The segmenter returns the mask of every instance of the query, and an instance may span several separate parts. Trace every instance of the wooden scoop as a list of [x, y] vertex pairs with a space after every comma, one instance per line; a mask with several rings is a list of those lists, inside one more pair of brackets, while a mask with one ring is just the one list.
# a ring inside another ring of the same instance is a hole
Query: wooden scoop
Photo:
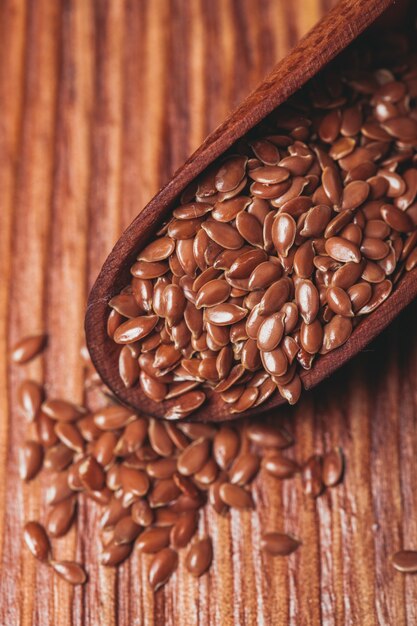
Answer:
[[[343, 0], [323, 18], [285, 59], [278, 64], [259, 86], [223, 124], [215, 130], [137, 217], [120, 238], [104, 264], [90, 294], [85, 323], [87, 342], [93, 363], [104, 382], [121, 401], [146, 414], [163, 417], [170, 402], [156, 403], [145, 396], [139, 386], [129, 390], [124, 387], [118, 372], [118, 359], [120, 348], [107, 336], [106, 325], [109, 312], [108, 301], [130, 281], [130, 268], [139, 252], [153, 237], [176, 203], [182, 191], [210, 164], [317, 73], [388, 9], [388, 13], [378, 20], [379, 27], [392, 26], [392, 20], [404, 19], [406, 4], [392, 0]], [[311, 389], [361, 350], [388, 325], [401, 310], [417, 295], [417, 274], [414, 270], [405, 275], [389, 298], [358, 325], [345, 345], [315, 361], [312, 369], [301, 374], [304, 388]], [[211, 393], [202, 407], [191, 416], [191, 420], [220, 421], [243, 416], [230, 414], [227, 406], [216, 393]], [[267, 411], [285, 402], [277, 391], [262, 407], [246, 411], [245, 416]]]

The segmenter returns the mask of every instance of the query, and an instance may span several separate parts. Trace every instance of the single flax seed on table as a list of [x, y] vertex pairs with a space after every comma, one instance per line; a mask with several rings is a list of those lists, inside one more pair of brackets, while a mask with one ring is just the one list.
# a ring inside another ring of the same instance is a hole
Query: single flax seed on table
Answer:
[[[276, 391], [293, 404], [301, 394], [300, 370], [311, 368], [315, 359], [347, 342], [355, 326], [389, 297], [402, 275], [417, 265], [417, 57], [411, 41], [394, 36], [374, 51], [356, 45], [240, 141], [227, 156], [208, 169], [182, 195], [170, 218], [131, 268], [132, 282], [110, 301], [107, 333], [120, 346], [119, 373], [125, 387], [139, 389], [155, 402], [170, 400], [165, 417], [180, 422], [159, 421], [122, 406], [109, 393], [106, 404], [83, 406], [51, 396], [34, 380], [24, 380], [18, 391], [18, 406], [31, 432], [20, 451], [20, 476], [30, 483], [44, 467], [47, 471], [47, 512], [44, 522], [28, 521], [23, 535], [30, 552], [72, 585], [86, 582], [84, 568], [76, 562], [54, 560], [52, 539], [65, 535], [76, 519], [78, 497], [87, 497], [103, 508], [100, 522], [101, 564], [117, 566], [134, 551], [153, 555], [148, 580], [154, 591], [164, 585], [175, 572], [181, 550], [186, 549], [185, 566], [192, 576], [203, 576], [214, 558], [210, 536], [198, 535], [199, 511], [209, 505], [221, 516], [232, 507], [250, 510], [257, 506], [250, 483], [263, 471], [280, 480], [300, 475], [306, 496], [316, 497], [343, 480], [344, 456], [337, 447], [299, 462], [285, 455], [285, 449], [294, 444], [293, 437], [277, 420], [237, 420], [232, 427], [180, 421], [202, 406], [208, 393], [217, 393], [233, 414], [262, 404]], [[278, 529], [267, 529], [258, 547], [271, 556], [288, 556], [301, 545], [301, 540]], [[41, 353], [47, 339], [40, 333], [21, 340], [11, 353], [12, 361], [22, 365]], [[403, 572], [416, 571], [416, 552], [404, 549], [393, 556], [393, 566]], [[89, 393], [99, 383], [84, 349]]]

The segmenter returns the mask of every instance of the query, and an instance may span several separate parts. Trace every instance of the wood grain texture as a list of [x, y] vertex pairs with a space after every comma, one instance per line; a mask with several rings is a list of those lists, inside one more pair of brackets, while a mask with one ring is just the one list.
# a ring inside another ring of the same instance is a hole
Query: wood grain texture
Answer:
[[[0, 624], [7, 626], [218, 625], [411, 626], [417, 623], [417, 577], [396, 574], [388, 561], [393, 549], [417, 546], [417, 393], [417, 356], [416, 305], [412, 305], [374, 345], [293, 408], [277, 414], [295, 434], [298, 443], [290, 453], [300, 460], [335, 445], [342, 445], [347, 459], [345, 483], [314, 502], [305, 501], [299, 481], [277, 483], [261, 473], [256, 482], [255, 497], [259, 505], [255, 513], [235, 514], [223, 519], [208, 511], [201, 523], [201, 533], [212, 533], [216, 561], [210, 574], [196, 581], [186, 574], [183, 561], [170, 584], [153, 598], [146, 583], [147, 558], [134, 557], [118, 571], [98, 567], [97, 508], [90, 503], [81, 505], [78, 528], [55, 543], [58, 556], [83, 559], [91, 576], [87, 587], [73, 590], [32, 559], [21, 542], [22, 520], [44, 515], [41, 483], [23, 488], [17, 476], [17, 447], [28, 435], [28, 428], [15, 409], [17, 384], [27, 375], [46, 382], [50, 393], [78, 401], [83, 399], [83, 368], [79, 358], [86, 297], [100, 267], [120, 233], [169, 176], [231, 110], [331, 4], [328, 0], [192, 0], [63, 0], [57, 3], [46, 0], [0, 0], [1, 59], [0, 64], [0, 184], [0, 311], [0, 478]], [[12, 368], [4, 355], [19, 336], [45, 329], [51, 338], [44, 357], [23, 368]], [[304, 545], [288, 559], [269, 559], [257, 550], [261, 529], [289, 530], [300, 537]]]

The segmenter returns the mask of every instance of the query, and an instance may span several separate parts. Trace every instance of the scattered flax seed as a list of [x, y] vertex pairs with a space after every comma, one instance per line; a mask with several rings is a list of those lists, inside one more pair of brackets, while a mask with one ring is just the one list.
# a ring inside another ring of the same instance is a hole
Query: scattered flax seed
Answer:
[[46, 345], [46, 335], [42, 334], [38, 334], [25, 337], [18, 341], [14, 346], [11, 353], [11, 358], [14, 363], [20, 364], [24, 364], [30, 361], [40, 354]]

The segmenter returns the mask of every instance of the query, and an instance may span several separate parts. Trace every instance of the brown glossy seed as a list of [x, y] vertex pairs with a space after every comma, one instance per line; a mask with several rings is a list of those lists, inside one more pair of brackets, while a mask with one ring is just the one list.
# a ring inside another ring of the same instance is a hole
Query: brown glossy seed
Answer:
[[294, 461], [288, 458], [278, 454], [271, 456], [267, 456], [262, 459], [262, 467], [270, 474], [277, 478], [282, 479], [290, 478], [300, 471], [299, 465]]
[[186, 423], [178, 424], [178, 428], [184, 433], [191, 439], [194, 440], [202, 438], [212, 439], [216, 432], [216, 428], [212, 425], [203, 423], [190, 422]]
[[302, 468], [302, 480], [305, 494], [314, 498], [316, 498], [323, 492], [322, 471], [322, 457], [318, 455], [312, 455], [304, 465]]
[[359, 263], [361, 260], [361, 254], [359, 248], [354, 244], [348, 240], [340, 237], [332, 237], [327, 239], [325, 245], [326, 252], [335, 260], [345, 263], [350, 262]]
[[125, 322], [118, 327], [115, 332], [113, 338], [115, 342], [121, 344], [130, 343], [145, 338], [154, 329], [158, 321], [158, 317], [155, 315], [149, 315], [147, 316], [142, 316], [134, 318]]
[[323, 329], [320, 321], [317, 319], [310, 324], [307, 324], [303, 321], [300, 328], [300, 343], [304, 350], [310, 354], [316, 354], [320, 349], [322, 344], [323, 338]]
[[198, 291], [195, 304], [198, 309], [204, 307], [211, 307], [222, 304], [229, 297], [231, 289], [230, 285], [224, 280], [216, 279], [208, 282]]
[[272, 225], [272, 240], [276, 250], [280, 256], [287, 257], [290, 249], [294, 242], [296, 234], [296, 224], [294, 219], [291, 215], [284, 213], [279, 213], [275, 218]]
[[114, 454], [117, 442], [117, 435], [110, 431], [101, 434], [97, 440], [94, 443], [91, 449], [91, 452], [95, 459], [104, 467], [106, 467], [110, 464], [114, 457]]
[[235, 460], [229, 472], [229, 478], [231, 483], [243, 486], [249, 483], [255, 476], [259, 470], [260, 462], [258, 455], [249, 452], [240, 454]]
[[255, 216], [247, 212], [243, 211], [237, 215], [235, 223], [236, 223], [236, 227], [240, 235], [249, 243], [255, 246], [263, 247], [263, 227], [262, 225]]
[[328, 305], [332, 311], [336, 314], [349, 317], [353, 315], [352, 307], [350, 299], [348, 294], [342, 288], [335, 286], [329, 286], [326, 292], [326, 297]]
[[117, 545], [128, 544], [132, 542], [137, 538], [141, 531], [141, 526], [136, 523], [128, 514], [117, 522], [114, 528], [113, 535], [113, 542]]
[[22, 480], [29, 481], [35, 477], [41, 469], [43, 460], [43, 448], [38, 442], [31, 440], [25, 442], [19, 451], [19, 475]]
[[310, 278], [314, 270], [314, 264], [313, 262], [315, 254], [314, 243], [310, 240], [310, 241], [305, 242], [298, 247], [295, 253], [293, 262], [295, 274], [301, 278]]
[[148, 435], [150, 443], [152, 447], [160, 456], [165, 457], [169, 457], [173, 454], [174, 450], [174, 446], [165, 428], [164, 424], [160, 421], [152, 418], [149, 422]]
[[270, 285], [263, 296], [258, 308], [260, 315], [266, 316], [278, 311], [288, 299], [290, 292], [290, 288], [291, 282], [286, 278], [282, 278]]
[[181, 492], [177, 485], [172, 478], [156, 480], [148, 496], [148, 500], [151, 507], [154, 508], [167, 505], [178, 497]]
[[125, 426], [136, 419], [136, 415], [129, 409], [120, 405], [116, 405], [103, 408], [94, 413], [94, 424], [101, 430], [114, 430]]
[[144, 496], [148, 492], [149, 486], [149, 479], [144, 471], [128, 467], [125, 465], [120, 465], [119, 476], [124, 493], [132, 494], [139, 497]]
[[261, 549], [273, 556], [287, 556], [294, 552], [300, 545], [300, 541], [290, 535], [276, 532], [263, 533], [261, 540]]
[[214, 325], [218, 325], [220, 326], [234, 324], [244, 318], [247, 314], [247, 310], [234, 304], [225, 303], [206, 309], [204, 314], [206, 321]]
[[282, 397], [291, 405], [293, 405], [297, 403], [300, 397], [302, 390], [302, 385], [300, 377], [296, 373], [292, 379], [288, 382], [282, 385], [278, 384], [278, 389]]
[[151, 263], [143, 261], [137, 261], [131, 268], [131, 273], [134, 277], [148, 280], [152, 279], [157, 278], [164, 275], [168, 271], [169, 267], [166, 262], [157, 262]]
[[139, 375], [139, 365], [137, 360], [132, 354], [128, 345], [123, 346], [119, 356], [119, 374], [126, 388], [130, 388], [135, 385], [138, 379]]
[[146, 471], [149, 476], [160, 479], [164, 479], [172, 477], [176, 470], [177, 464], [175, 458], [163, 458], [153, 461], [149, 462], [146, 467]]
[[113, 528], [116, 523], [121, 519], [127, 515], [128, 515], [128, 511], [123, 507], [121, 499], [113, 497], [110, 502], [105, 508], [100, 520], [100, 526], [103, 530], [107, 530]]
[[145, 554], [154, 554], [165, 548], [169, 545], [171, 528], [168, 526], [161, 526], [157, 527], [144, 529], [136, 543], [137, 549]]
[[266, 371], [273, 376], [282, 376], [287, 371], [288, 363], [286, 356], [282, 349], [279, 347], [271, 351], [261, 351], [261, 357], [263, 365]]
[[76, 503], [75, 496], [62, 501], [50, 508], [47, 515], [46, 526], [47, 531], [50, 537], [61, 537], [67, 533], [71, 526], [74, 520], [76, 508]]
[[286, 192], [290, 189], [291, 185], [291, 180], [287, 180], [280, 183], [269, 185], [257, 182], [253, 182], [250, 187], [250, 192], [251, 196], [257, 199], [268, 199], [270, 200], [279, 198], [284, 196]]
[[267, 351], [274, 350], [279, 344], [283, 335], [284, 329], [284, 314], [280, 312], [269, 316], [260, 325], [257, 336], [257, 344], [260, 350]]
[[160, 237], [146, 246], [137, 257], [137, 260], [142, 261], [153, 262], [162, 261], [166, 259], [174, 252], [175, 248], [175, 241], [169, 237]]
[[334, 142], [329, 151], [329, 155], [335, 160], [339, 160], [345, 157], [350, 154], [354, 150], [356, 141], [350, 137], [343, 137]]
[[166, 287], [163, 293], [165, 316], [170, 326], [177, 324], [182, 320], [186, 304], [186, 300], [182, 289], [177, 285], [172, 284]]
[[342, 452], [339, 447], [335, 447], [324, 455], [323, 459], [322, 474], [322, 478], [323, 482], [326, 487], [333, 487], [339, 483], [343, 475], [344, 463]]
[[152, 524], [154, 519], [154, 513], [148, 504], [147, 500], [140, 500], [133, 503], [131, 510], [131, 516], [134, 522], [139, 525], [146, 528]]
[[391, 280], [384, 280], [374, 286], [372, 295], [368, 302], [357, 312], [357, 315], [363, 315], [368, 314], [375, 310], [379, 306], [387, 299], [391, 292], [393, 287]]
[[225, 482], [219, 488], [219, 495], [222, 501], [229, 506], [233, 508], [253, 508], [254, 504], [251, 493], [238, 485]]
[[50, 481], [48, 486], [46, 490], [45, 497], [47, 504], [54, 505], [68, 498], [73, 495], [73, 492], [69, 485], [68, 481], [69, 475], [68, 471], [61, 471], [61, 472], [54, 474], [50, 477]]
[[247, 158], [242, 156], [236, 156], [225, 160], [215, 176], [215, 186], [218, 191], [223, 193], [234, 189], [239, 185], [244, 176], [247, 162]]
[[212, 205], [208, 203], [200, 202], [192, 202], [190, 203], [184, 204], [177, 208], [173, 212], [173, 216], [178, 219], [185, 219], [183, 220], [193, 219], [201, 217], [207, 213], [212, 210]]
[[365, 227], [364, 232], [364, 236], [374, 238], [384, 239], [388, 237], [390, 233], [390, 228], [387, 223], [379, 219], [373, 220], [368, 220]]
[[187, 546], [197, 530], [198, 516], [195, 511], [186, 511], [179, 516], [177, 521], [170, 531], [170, 544], [176, 549], [183, 548]]
[[152, 400], [156, 402], [161, 402], [165, 399], [167, 392], [167, 386], [163, 383], [149, 375], [142, 370], [139, 374], [139, 382], [142, 390], [145, 395]]
[[349, 183], [343, 190], [342, 207], [343, 210], [350, 210], [355, 209], [365, 202], [369, 194], [370, 189], [369, 184], [365, 181], [360, 180], [356, 180]]
[[227, 223], [223, 223], [214, 221], [212, 222], [203, 222], [202, 227], [211, 239], [220, 246], [224, 248], [233, 250], [238, 249], [243, 245], [244, 241], [242, 237], [234, 227]]
[[360, 277], [362, 273], [363, 267], [363, 263], [348, 262], [341, 267], [336, 270], [332, 277], [332, 285], [339, 288], [346, 289], [352, 286]]
[[380, 260], [386, 257], [389, 252], [389, 248], [388, 244], [380, 239], [365, 237], [362, 242], [360, 249], [364, 257], [368, 259], [375, 260]]
[[344, 227], [340, 233], [341, 237], [350, 241], [359, 247], [363, 237], [363, 233], [361, 227], [357, 224], [351, 223]]
[[158, 552], [155, 556], [151, 563], [149, 570], [149, 582], [153, 591], [156, 591], [165, 584], [177, 568], [178, 562], [178, 556], [177, 552], [170, 548], [165, 548]]
[[49, 557], [51, 549], [49, 539], [43, 526], [37, 522], [33, 521], [28, 521], [24, 527], [24, 539], [28, 548], [35, 558], [41, 561], [46, 561]]
[[341, 122], [341, 115], [339, 109], [334, 109], [325, 115], [320, 122], [318, 130], [319, 137], [323, 142], [330, 143], [334, 142], [337, 138], [339, 134], [340, 130]]
[[191, 391], [175, 399], [175, 400], [167, 410], [165, 414], [165, 419], [179, 419], [187, 416], [197, 409], [204, 403], [206, 396], [202, 391]]
[[50, 400], [46, 400], [42, 405], [42, 411], [49, 417], [58, 421], [70, 422], [75, 421], [82, 417], [84, 413], [84, 409], [68, 401], [57, 399], [52, 399]]
[[107, 566], [114, 566], [118, 565], [128, 558], [132, 550], [132, 544], [116, 544], [112, 542], [106, 546], [100, 556], [100, 564]]
[[268, 287], [282, 276], [282, 268], [279, 264], [269, 261], [265, 261], [256, 267], [252, 272], [250, 276], [248, 286], [250, 290], [254, 291], [260, 289], [264, 289]]
[[260, 446], [268, 448], [285, 448], [292, 444], [292, 440], [288, 433], [276, 426], [260, 422], [255, 422], [248, 427], [247, 432], [248, 439], [254, 443]]
[[217, 465], [222, 469], [227, 469], [235, 458], [239, 450], [240, 444], [240, 439], [236, 430], [227, 426], [222, 426], [217, 432], [213, 440], [213, 448], [212, 452]]
[[239, 256], [232, 264], [227, 274], [228, 277], [236, 279], [247, 278], [251, 275], [252, 271], [261, 263], [267, 260], [267, 255], [263, 250], [255, 249], [251, 249]]
[[46, 335], [41, 334], [24, 337], [13, 346], [11, 353], [11, 360], [17, 364], [23, 364], [28, 362], [37, 356], [42, 351], [46, 344]]
[[176, 398], [180, 396], [185, 393], [194, 389], [198, 386], [199, 382], [189, 381], [183, 381], [185, 382], [180, 382], [169, 385], [169, 390], [165, 397], [166, 400]]
[[224, 503], [220, 496], [220, 489], [221, 485], [227, 481], [227, 474], [224, 472], [220, 474], [220, 475], [216, 481], [210, 485], [208, 495], [209, 493], [209, 502], [216, 512], [220, 515], [226, 513], [229, 507]]
[[140, 315], [142, 311], [138, 304], [134, 294], [123, 293], [113, 297], [109, 302], [109, 306], [111, 307], [123, 316], [129, 318], [135, 318]]
[[362, 113], [359, 104], [351, 107], [346, 108], [342, 113], [341, 134], [345, 136], [352, 136], [356, 135], [359, 131], [362, 123]]
[[[203, 466], [199, 471], [194, 474], [194, 478], [197, 482], [199, 486], [205, 486], [209, 485], [216, 480], [218, 473], [219, 469], [214, 459], [210, 458]], [[188, 495], [193, 495], [191, 490], [188, 488]]]
[[395, 553], [392, 557], [392, 563], [395, 569], [401, 572], [406, 573], [413, 573], [417, 572], [417, 551], [413, 550], [402, 550]]
[[306, 215], [302, 229], [299, 233], [305, 237], [317, 237], [321, 235], [329, 222], [331, 217], [331, 210], [329, 206], [323, 204], [319, 204], [309, 209]]
[[369, 260], [365, 263], [365, 266], [362, 271], [361, 275], [362, 279], [367, 281], [370, 283], [381, 283], [385, 278], [385, 273], [380, 265]]
[[177, 463], [178, 471], [185, 476], [189, 476], [194, 474], [200, 470], [204, 466], [208, 459], [210, 451], [210, 447], [209, 440], [204, 437], [193, 442], [179, 454]]
[[348, 224], [352, 221], [352, 211], [348, 210], [341, 212], [330, 220], [325, 229], [324, 234], [324, 238], [328, 239], [336, 235]]
[[[141, 417], [127, 424], [122, 435], [118, 441], [115, 452], [119, 455], [125, 455], [134, 452], [143, 445], [147, 434], [148, 424], [148, 419]], [[98, 457], [96, 457], [98, 461], [104, 465], [107, 463], [101, 461]], [[111, 443], [107, 445], [111, 448]]]
[[84, 448], [84, 440], [80, 432], [75, 424], [66, 422], [58, 422], [55, 426], [55, 431], [57, 435], [61, 442], [65, 444], [67, 447], [76, 452], [82, 452]]
[[413, 228], [413, 224], [407, 213], [399, 209], [392, 205], [385, 204], [381, 208], [381, 216], [390, 227], [399, 232], [410, 232]]
[[[322, 175], [322, 182], [323, 188], [330, 201], [334, 205], [339, 205], [341, 201], [343, 192], [343, 188], [339, 173], [336, 167], [332, 166], [329, 166], [324, 168]], [[325, 206], [324, 204], [319, 206]], [[329, 218], [330, 216], [330, 210], [329, 212]], [[326, 225], [324, 223], [324, 228]]]
[[297, 282], [295, 290], [295, 300], [301, 315], [306, 324], [312, 323], [316, 317], [319, 310], [319, 295], [317, 289], [311, 280], [304, 279]]
[[406, 271], [410, 271], [416, 267], [417, 263], [417, 249], [415, 249], [411, 252], [406, 261], [405, 267]]
[[351, 335], [352, 329], [352, 323], [351, 319], [340, 315], [335, 315], [330, 321], [329, 323], [324, 326], [323, 337], [323, 345], [320, 353], [325, 354], [339, 347], [345, 343]]
[[417, 121], [409, 117], [396, 117], [389, 119], [385, 121], [381, 124], [382, 128], [390, 135], [401, 140], [406, 142], [415, 140], [417, 137]]
[[290, 171], [284, 167], [280, 166], [265, 166], [253, 169], [249, 172], [249, 177], [254, 181], [270, 185], [282, 182], [288, 179], [290, 175]]
[[299, 350], [299, 346], [297, 342], [294, 338], [289, 336], [285, 336], [282, 342], [282, 348], [287, 357], [289, 364], [291, 365], [296, 357]]
[[372, 295], [372, 288], [370, 284], [366, 282], [361, 282], [351, 286], [348, 290], [348, 295], [351, 301], [352, 308], [355, 313], [365, 305], [370, 299]]
[[234, 404], [230, 406], [230, 414], [241, 413], [248, 410], [254, 405], [258, 398], [259, 394], [259, 390], [255, 387], [247, 387], [243, 392], [238, 399]]
[[216, 202], [213, 210], [211, 216], [216, 220], [220, 222], [229, 222], [236, 218], [239, 213], [244, 210], [246, 206], [250, 203], [250, 198], [246, 196], [237, 196], [223, 202]]
[[404, 194], [400, 196], [395, 199], [395, 206], [399, 209], [403, 211], [407, 210], [414, 201], [417, 195], [417, 176], [415, 167], [404, 171], [403, 177], [406, 183], [407, 188]]
[[250, 143], [252, 149], [257, 158], [262, 161], [266, 165], [276, 165], [280, 160], [280, 156], [278, 148], [274, 144], [269, 141], [265, 139], [258, 139], [260, 140], [255, 140]]
[[213, 551], [211, 539], [207, 537], [194, 543], [189, 550], [186, 557], [185, 564], [188, 571], [194, 576], [199, 577], [205, 573], [209, 568], [212, 562], [213, 556]]
[[72, 585], [76, 585], [83, 584], [87, 581], [87, 576], [84, 570], [81, 565], [73, 561], [50, 561], [50, 565], [59, 576]]
[[131, 282], [133, 296], [134, 296], [139, 307], [143, 311], [150, 312], [152, 309], [153, 287], [152, 281], [138, 278], [133, 278]]
[[94, 457], [90, 456], [82, 462], [78, 469], [78, 473], [81, 481], [87, 489], [92, 491], [101, 490], [105, 483], [105, 475], [103, 469]]
[[33, 421], [38, 414], [42, 403], [44, 394], [42, 386], [37, 382], [30, 380], [24, 380], [20, 385], [18, 389], [18, 396], [17, 400], [20, 409], [28, 421]]
[[44, 457], [44, 467], [47, 469], [51, 469], [55, 471], [61, 471], [69, 465], [73, 459], [74, 455], [74, 451], [69, 448], [65, 445], [61, 443], [57, 443], [59, 444], [49, 447], [45, 452]]

